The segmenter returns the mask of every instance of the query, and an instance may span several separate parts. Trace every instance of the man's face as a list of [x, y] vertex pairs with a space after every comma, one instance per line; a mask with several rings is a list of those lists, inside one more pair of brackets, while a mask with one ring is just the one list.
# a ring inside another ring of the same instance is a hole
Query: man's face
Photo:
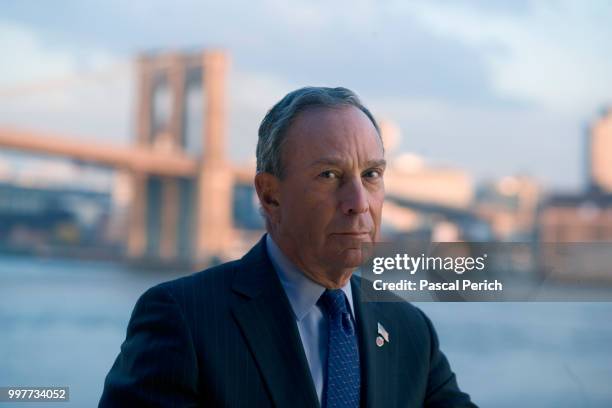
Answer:
[[384, 194], [383, 176], [385, 165], [382, 143], [376, 129], [366, 115], [356, 107], [314, 108], [302, 113], [293, 121], [282, 149], [284, 170], [283, 177], [278, 183], [278, 211], [274, 218], [275, 228], [274, 238], [291, 260], [311, 278], [327, 287], [342, 287], [350, 277], [354, 268], [362, 262], [362, 244], [377, 241], [379, 232]]

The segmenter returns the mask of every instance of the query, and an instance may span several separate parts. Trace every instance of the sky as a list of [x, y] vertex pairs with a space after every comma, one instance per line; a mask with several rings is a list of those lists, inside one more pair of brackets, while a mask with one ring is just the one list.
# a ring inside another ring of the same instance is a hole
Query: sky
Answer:
[[479, 181], [517, 174], [531, 175], [551, 189], [578, 190], [585, 182], [585, 135], [589, 126], [612, 101], [612, 23], [612, 3], [608, 1], [332, 1], [160, 1], [83, 1], [33, 2], [4, 0], [0, 20], [0, 125], [62, 133], [111, 143], [128, 143], [132, 140], [135, 85], [132, 62], [137, 53], [153, 50], [195, 50], [219, 47], [228, 51], [232, 63], [228, 79], [228, 154], [234, 162], [253, 160], [258, 125], [266, 111], [287, 92], [305, 85], [344, 86], [355, 90], [377, 117], [395, 122], [401, 131], [400, 151], [423, 155], [431, 164], [465, 169]]

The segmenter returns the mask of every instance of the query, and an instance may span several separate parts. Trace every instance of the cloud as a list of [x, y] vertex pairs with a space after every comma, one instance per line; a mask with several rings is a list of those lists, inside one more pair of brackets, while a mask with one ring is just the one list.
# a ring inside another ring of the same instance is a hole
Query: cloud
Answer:
[[5, 58], [0, 66], [0, 99], [2, 103], [0, 114], [0, 124], [52, 132], [64, 133], [125, 143], [129, 133], [129, 117], [131, 110], [132, 73], [130, 64], [120, 60], [111, 53], [100, 49], [75, 50], [68, 47], [49, 47], [40, 34], [26, 26], [0, 21], [0, 50], [11, 58]]
[[230, 49], [236, 62], [244, 71], [263, 72], [287, 82], [298, 82], [302, 84], [341, 84], [372, 93], [417, 96], [433, 96], [477, 103], [495, 103], [500, 102], [490, 86], [488, 68], [475, 48], [450, 36], [433, 33], [409, 12], [390, 2], [349, 1], [326, 3], [307, 1], [284, 2], [267, 0], [260, 2], [203, 2], [187, 1], [172, 3], [161, 1], [131, 2], [127, 8], [112, 1], [102, 3], [97, 7], [95, 19], [91, 19], [92, 6], [85, 7], [79, 2], [65, 2], [61, 14], [52, 19], [39, 10], [25, 4], [16, 6], [6, 13], [24, 24], [35, 25], [39, 31], [52, 38], [86, 47], [101, 47], [125, 53], [155, 48], [185, 48], [218, 46]]
[[491, 13], [490, 10], [458, 4], [424, 2], [410, 3], [410, 8], [418, 19], [441, 35], [453, 36], [479, 49], [491, 71], [491, 79], [495, 90], [501, 95], [511, 98], [524, 100], [559, 112], [583, 115], [588, 115], [612, 98], [612, 61], [604, 50], [612, 39], [612, 7], [609, 3], [560, 1], [556, 2], [532, 2], [528, 12], [519, 14], [507, 13]]
[[566, 113], [587, 115], [610, 99], [612, 91], [612, 62], [604, 50], [612, 38], [612, 7], [608, 2], [456, 1], [394, 1], [384, 2], [358, 1], [325, 3], [309, 1], [213, 2], [191, 1], [168, 2], [159, 0], [126, 3], [110, 0], [93, 7], [74, 0], [63, 3], [62, 12], [48, 18], [52, 9], [17, 1], [3, 11], [6, 17], [37, 29], [48, 41], [70, 43], [79, 48], [101, 48], [125, 55], [152, 48], [185, 48], [219, 46], [228, 48], [243, 71], [264, 72], [282, 81], [306, 84], [343, 84], [369, 94], [430, 98], [479, 104], [536, 105]]
[[47, 75], [54, 76], [64, 76], [71, 73], [74, 65], [74, 59], [68, 54], [50, 50], [41, 43], [34, 32], [22, 26], [8, 22], [0, 22], [0, 49], [5, 56], [0, 67], [0, 85], [4, 86], [39, 79]]

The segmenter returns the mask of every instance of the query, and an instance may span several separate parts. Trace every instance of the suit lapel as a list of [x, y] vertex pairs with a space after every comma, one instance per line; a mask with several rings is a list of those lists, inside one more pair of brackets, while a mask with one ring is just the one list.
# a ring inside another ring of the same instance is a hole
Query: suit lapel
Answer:
[[[398, 393], [398, 384], [399, 370], [398, 359], [399, 343], [396, 335], [400, 332], [394, 328], [393, 321], [385, 316], [378, 304], [367, 299], [361, 289], [361, 278], [354, 276], [351, 280], [353, 297], [357, 318], [357, 325], [359, 334], [360, 356], [362, 363], [362, 379], [364, 386], [362, 390], [362, 406], [369, 407], [394, 406], [395, 400]], [[389, 342], [385, 342], [382, 346], [378, 346], [376, 342], [378, 335], [378, 326], [379, 322], [389, 332]]]
[[295, 320], [287, 297], [267, 255], [264, 238], [247, 254], [241, 260], [233, 282], [233, 289], [236, 294], [232, 308], [234, 316], [243, 333], [267, 386], [275, 406], [314, 407], [319, 405], [318, 399]]

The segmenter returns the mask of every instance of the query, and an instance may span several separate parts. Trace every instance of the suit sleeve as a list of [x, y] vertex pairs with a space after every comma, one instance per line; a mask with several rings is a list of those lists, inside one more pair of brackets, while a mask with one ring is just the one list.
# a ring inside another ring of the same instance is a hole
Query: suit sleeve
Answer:
[[427, 324], [430, 335], [430, 365], [427, 389], [424, 405], [427, 408], [478, 408], [475, 404], [471, 402], [469, 395], [461, 391], [458, 386], [455, 375], [452, 371], [446, 357], [439, 348], [439, 342], [437, 334], [430, 319], [422, 312], [421, 313]]
[[164, 286], [156, 286], [143, 294], [136, 304], [128, 325], [126, 338], [119, 354], [106, 378], [99, 407], [186, 407], [197, 406], [197, 394], [198, 372], [197, 361], [191, 337], [180, 307]]

